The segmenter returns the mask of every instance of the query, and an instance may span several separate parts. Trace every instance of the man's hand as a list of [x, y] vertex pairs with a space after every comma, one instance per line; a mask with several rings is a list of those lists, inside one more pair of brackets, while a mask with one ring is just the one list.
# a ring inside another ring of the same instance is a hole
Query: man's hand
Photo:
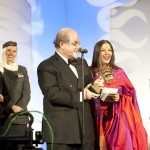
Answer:
[[89, 88], [92, 84], [89, 84], [85, 87], [84, 92], [84, 99], [87, 100], [87, 99], [90, 100], [91, 99], [95, 99], [99, 97], [100, 95], [101, 94], [97, 94], [90, 91]]

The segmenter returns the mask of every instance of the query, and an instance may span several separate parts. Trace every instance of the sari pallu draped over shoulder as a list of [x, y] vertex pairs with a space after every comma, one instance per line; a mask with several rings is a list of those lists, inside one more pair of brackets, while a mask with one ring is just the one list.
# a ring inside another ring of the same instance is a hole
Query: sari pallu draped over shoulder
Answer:
[[[109, 83], [104, 83], [104, 86], [107, 87], [118, 88], [118, 92], [120, 97], [118, 102], [104, 102], [98, 99], [97, 98], [94, 102], [95, 115], [94, 113], [95, 128], [97, 141], [99, 141], [98, 144], [95, 149], [98, 150], [98, 149], [103, 150], [148, 150], [148, 145], [147, 134], [143, 125], [136, 97], [136, 93], [134, 88], [133, 86], [124, 72], [121, 68], [117, 68], [117, 69], [113, 71], [114, 75], [114, 79], [113, 82]], [[95, 73], [93, 73], [94, 78], [97, 79], [97, 77]]]

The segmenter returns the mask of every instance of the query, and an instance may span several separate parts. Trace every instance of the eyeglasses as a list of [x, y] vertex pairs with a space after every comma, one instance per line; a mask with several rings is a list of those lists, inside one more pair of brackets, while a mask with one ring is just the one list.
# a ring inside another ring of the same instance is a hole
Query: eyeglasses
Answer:
[[80, 42], [76, 41], [75, 42], [69, 43], [67, 43], [73, 46], [79, 46], [80, 44]]

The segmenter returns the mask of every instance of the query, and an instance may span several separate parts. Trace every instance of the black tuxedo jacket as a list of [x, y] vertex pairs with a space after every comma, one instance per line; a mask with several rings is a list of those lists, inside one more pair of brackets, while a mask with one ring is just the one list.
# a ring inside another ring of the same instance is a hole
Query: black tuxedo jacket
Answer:
[[[43, 104], [44, 110], [44, 114], [49, 118], [50, 124], [53, 130], [54, 136], [54, 143], [59, 143], [72, 144], [81, 143], [82, 139], [82, 102], [80, 102], [80, 94], [78, 93], [82, 91], [81, 77], [82, 73], [81, 63], [81, 59], [78, 59], [76, 68], [78, 73], [79, 78], [76, 77], [72, 71], [67, 63], [56, 53], [54, 55], [46, 60], [40, 63], [37, 70], [38, 78], [38, 82], [42, 92], [44, 96]], [[91, 112], [90, 107], [88, 101], [84, 101], [85, 113], [85, 125], [84, 123], [85, 128], [84, 141], [87, 143], [94, 141], [93, 124]], [[86, 61], [84, 59], [84, 72], [85, 86], [92, 82], [92, 77]], [[45, 140], [49, 142], [53, 142], [48, 128], [44, 120], [42, 126], [44, 133]]]

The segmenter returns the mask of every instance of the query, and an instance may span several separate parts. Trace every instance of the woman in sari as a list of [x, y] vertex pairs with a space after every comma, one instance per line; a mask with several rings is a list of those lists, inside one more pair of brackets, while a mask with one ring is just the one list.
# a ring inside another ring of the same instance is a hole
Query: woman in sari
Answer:
[[[92, 63], [91, 67], [93, 76], [95, 81], [94, 83], [101, 85], [102, 90], [100, 98], [94, 101], [93, 114], [94, 121], [95, 127], [96, 140], [95, 145], [95, 150], [148, 150], [148, 146], [147, 135], [142, 122], [141, 116], [136, 97], [136, 93], [134, 88], [132, 84], [123, 70], [123, 69], [115, 65], [115, 59], [114, 50], [112, 44], [107, 40], [101, 40], [95, 44]], [[103, 90], [106, 88], [107, 89], [104, 93]]]

